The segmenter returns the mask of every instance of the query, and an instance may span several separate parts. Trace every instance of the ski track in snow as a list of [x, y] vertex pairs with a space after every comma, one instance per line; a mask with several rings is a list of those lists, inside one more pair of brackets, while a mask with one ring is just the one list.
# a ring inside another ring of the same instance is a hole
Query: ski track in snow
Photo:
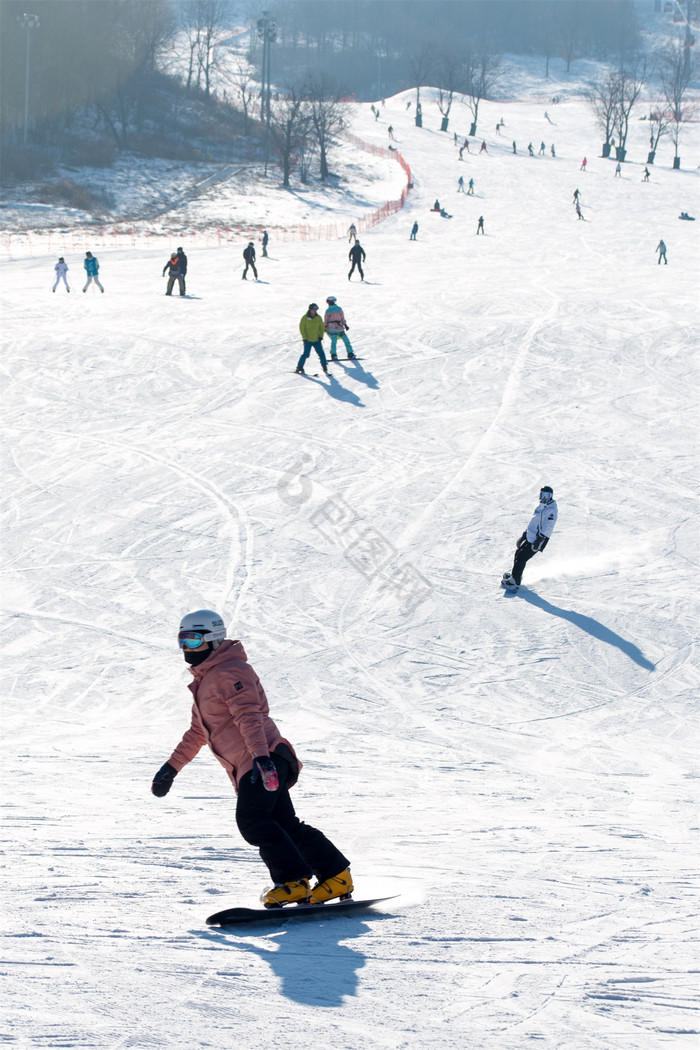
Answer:
[[[677, 222], [679, 210], [699, 211], [698, 172], [657, 165], [642, 185], [640, 163], [626, 164], [622, 181], [597, 154], [598, 137], [582, 104], [568, 97], [547, 126], [540, 101], [482, 106], [489, 155], [458, 158], [451, 136], [416, 128], [399, 95], [375, 122], [358, 106], [356, 132], [384, 146], [390, 121], [414, 176], [407, 208], [365, 235], [367, 283], [346, 281], [346, 241], [272, 245], [258, 284], [241, 282], [238, 248], [190, 250], [189, 299], [163, 301], [162, 251], [99, 251], [105, 296], [50, 294], [53, 258], [2, 261], [5, 488], [3, 591], [7, 627], [4, 784], [5, 870], [10, 893], [2, 951], [3, 1043], [22, 1047], [243, 1048], [281, 1040], [289, 1050], [328, 1045], [337, 1050], [519, 1050], [530, 1041], [550, 1050], [650, 1050], [696, 1046], [700, 1027], [697, 1002], [697, 496], [698, 224]], [[262, 865], [235, 831], [233, 798], [217, 764], [204, 753], [180, 775], [166, 800], [149, 795], [150, 779], [189, 725], [187, 678], [172, 641], [179, 614], [201, 605], [220, 607], [266, 686], [274, 716], [306, 763], [295, 797], [302, 817], [324, 828], [352, 858], [358, 895], [402, 895], [363, 917], [241, 931], [206, 928], [205, 915], [233, 903], [253, 904], [266, 879]], [[304, 383], [293, 376], [300, 314], [331, 292], [340, 298], [359, 360]], [[558, 528], [546, 552], [529, 563], [519, 596], [506, 597], [497, 584], [546, 481], [561, 501]], [[411, 566], [428, 582], [423, 599], [408, 609], [383, 568], [362, 571], [348, 536], [376, 541], [393, 566]], [[557, 142], [557, 159], [521, 156], [545, 134]], [[322, 514], [332, 504], [355, 522], [348, 532], [330, 528]], [[633, 129], [630, 157], [644, 157], [645, 123]], [[476, 199], [455, 192], [460, 173], [476, 178]], [[653, 249], [662, 235], [669, 246], [669, 267], [657, 267]], [[448, 222], [429, 212], [435, 195], [454, 213]], [[586, 222], [577, 222], [570, 197], [578, 184]], [[690, 126], [683, 154], [698, 152], [698, 128]], [[276, 189], [262, 190], [261, 208], [278, 208]], [[488, 135], [503, 111], [508, 139]], [[82, 261], [68, 259], [77, 292]], [[486, 237], [475, 237], [477, 215], [485, 215]]]

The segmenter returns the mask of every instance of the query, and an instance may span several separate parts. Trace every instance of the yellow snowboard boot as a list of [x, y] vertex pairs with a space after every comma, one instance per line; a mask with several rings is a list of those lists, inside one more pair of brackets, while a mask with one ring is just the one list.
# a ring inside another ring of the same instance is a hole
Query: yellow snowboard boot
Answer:
[[345, 899], [349, 898], [354, 888], [352, 878], [349, 867], [339, 874], [322, 882], [317, 884], [311, 889], [309, 899], [309, 904], [319, 904], [336, 898]]
[[310, 884], [308, 879], [303, 879], [299, 881], [290, 881], [273, 887], [263, 892], [260, 899], [265, 908], [274, 908], [297, 902], [306, 902], [309, 894]]

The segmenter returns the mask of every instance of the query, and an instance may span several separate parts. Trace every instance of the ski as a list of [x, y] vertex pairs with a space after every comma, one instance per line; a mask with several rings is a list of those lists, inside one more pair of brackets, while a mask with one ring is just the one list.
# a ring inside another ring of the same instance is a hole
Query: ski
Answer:
[[237, 907], [226, 909], [209, 916], [206, 920], [206, 924], [212, 926], [232, 926], [256, 923], [275, 923], [293, 920], [323, 919], [369, 909], [373, 905], [397, 898], [393, 896], [361, 900], [351, 899], [333, 901], [323, 904], [300, 904], [271, 908], [255, 908]]

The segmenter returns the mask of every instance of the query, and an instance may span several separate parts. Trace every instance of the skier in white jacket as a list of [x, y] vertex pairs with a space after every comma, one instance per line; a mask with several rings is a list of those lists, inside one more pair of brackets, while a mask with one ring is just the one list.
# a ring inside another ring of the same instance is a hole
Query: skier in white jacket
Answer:
[[552, 535], [558, 516], [558, 509], [551, 486], [545, 485], [540, 490], [539, 503], [525, 531], [517, 542], [512, 571], [503, 574], [501, 585], [511, 591], [516, 592], [521, 582], [525, 565], [534, 555], [544, 549]]

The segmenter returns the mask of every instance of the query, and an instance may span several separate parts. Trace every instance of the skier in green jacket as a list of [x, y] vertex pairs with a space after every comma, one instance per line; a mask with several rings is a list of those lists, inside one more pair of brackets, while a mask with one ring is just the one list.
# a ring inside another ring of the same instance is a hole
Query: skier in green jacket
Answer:
[[318, 314], [318, 305], [312, 302], [309, 306], [307, 311], [300, 320], [299, 327], [303, 342], [303, 351], [296, 368], [296, 373], [304, 374], [304, 365], [308, 358], [312, 349], [316, 350], [324, 373], [328, 374], [326, 357], [323, 350], [322, 343], [325, 332], [323, 319]]

